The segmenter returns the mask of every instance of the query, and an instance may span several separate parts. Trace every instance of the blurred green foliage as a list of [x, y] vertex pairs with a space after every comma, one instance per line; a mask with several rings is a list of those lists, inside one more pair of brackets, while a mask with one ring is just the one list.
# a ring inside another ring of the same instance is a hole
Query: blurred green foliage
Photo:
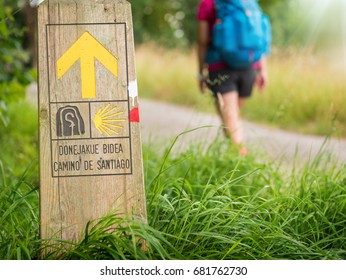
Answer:
[[8, 103], [24, 96], [25, 92], [25, 86], [32, 81], [32, 70], [26, 65], [29, 61], [29, 55], [24, 49], [23, 45], [25, 36], [25, 29], [23, 21], [23, 14], [20, 12], [23, 5], [23, 1], [4, 0], [0, 0], [0, 70], [0, 127], [8, 124], [8, 118], [7, 113], [8, 107]]
[[154, 40], [160, 44], [170, 47], [177, 47], [188, 46], [193, 41], [192, 38], [194, 35], [194, 27], [195, 23], [191, 20], [195, 18], [195, 11], [197, 6], [198, 0], [191, 0], [187, 1], [177, 0], [164, 1], [152, 0], [130, 0], [133, 15], [134, 31], [136, 43], [142, 43], [147, 41]]
[[[160, 44], [170, 47], [190, 47], [194, 45], [196, 40], [196, 29], [197, 25], [196, 16], [197, 8], [200, 0], [160, 0], [130, 0], [132, 7], [134, 26], [134, 30], [136, 42], [140, 44], [147, 41], [154, 40]], [[302, 21], [303, 13], [296, 6], [297, 0], [288, 0], [284, 1], [276, 0], [258, 0], [264, 12], [271, 18], [273, 31], [273, 43], [278, 46], [283, 47], [299, 43], [304, 36], [306, 30]]]

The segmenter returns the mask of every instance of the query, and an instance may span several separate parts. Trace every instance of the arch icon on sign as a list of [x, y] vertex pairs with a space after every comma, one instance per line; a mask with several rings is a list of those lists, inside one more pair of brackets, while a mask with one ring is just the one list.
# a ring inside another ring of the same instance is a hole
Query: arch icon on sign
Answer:
[[57, 112], [56, 118], [57, 134], [58, 137], [62, 137], [75, 136], [82, 135], [85, 133], [85, 129], [84, 122], [78, 109], [76, 106], [67, 106], [60, 108]]
[[96, 98], [96, 83], [95, 60], [96, 59], [102, 64], [116, 77], [118, 77], [118, 59], [111, 53], [88, 32], [84, 32], [82, 36], [57, 60], [57, 76], [59, 80], [71, 67], [75, 63], [80, 60], [82, 94], [82, 98]]

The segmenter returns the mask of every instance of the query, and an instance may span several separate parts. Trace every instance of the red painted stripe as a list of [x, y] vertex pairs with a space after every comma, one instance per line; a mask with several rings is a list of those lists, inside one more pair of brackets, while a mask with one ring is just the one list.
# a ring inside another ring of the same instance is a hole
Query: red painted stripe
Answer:
[[139, 112], [139, 108], [137, 107], [133, 109], [130, 112], [130, 122], [140, 122]]

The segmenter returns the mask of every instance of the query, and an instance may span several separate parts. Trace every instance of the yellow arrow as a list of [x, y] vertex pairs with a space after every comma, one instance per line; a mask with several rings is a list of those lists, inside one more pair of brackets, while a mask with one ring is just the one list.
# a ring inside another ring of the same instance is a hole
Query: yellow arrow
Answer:
[[118, 77], [118, 59], [114, 56], [99, 42], [89, 33], [85, 32], [57, 61], [57, 75], [59, 80], [79, 58], [80, 60], [82, 92], [82, 98], [96, 98], [96, 81], [95, 62], [95, 58], [107, 68], [114, 76]]

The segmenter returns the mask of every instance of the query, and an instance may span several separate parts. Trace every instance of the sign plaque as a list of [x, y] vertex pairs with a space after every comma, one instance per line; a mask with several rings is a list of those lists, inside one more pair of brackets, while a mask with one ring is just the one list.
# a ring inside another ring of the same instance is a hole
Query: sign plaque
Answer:
[[78, 0], [46, 0], [38, 6], [39, 95], [40, 145], [40, 186], [41, 238], [55, 237], [72, 240], [78, 239], [88, 221], [98, 219], [114, 211], [124, 216], [145, 220], [146, 216], [139, 115], [138, 110], [138, 95], [135, 68], [131, 7], [126, 0], [102, 0], [98, 1]]

